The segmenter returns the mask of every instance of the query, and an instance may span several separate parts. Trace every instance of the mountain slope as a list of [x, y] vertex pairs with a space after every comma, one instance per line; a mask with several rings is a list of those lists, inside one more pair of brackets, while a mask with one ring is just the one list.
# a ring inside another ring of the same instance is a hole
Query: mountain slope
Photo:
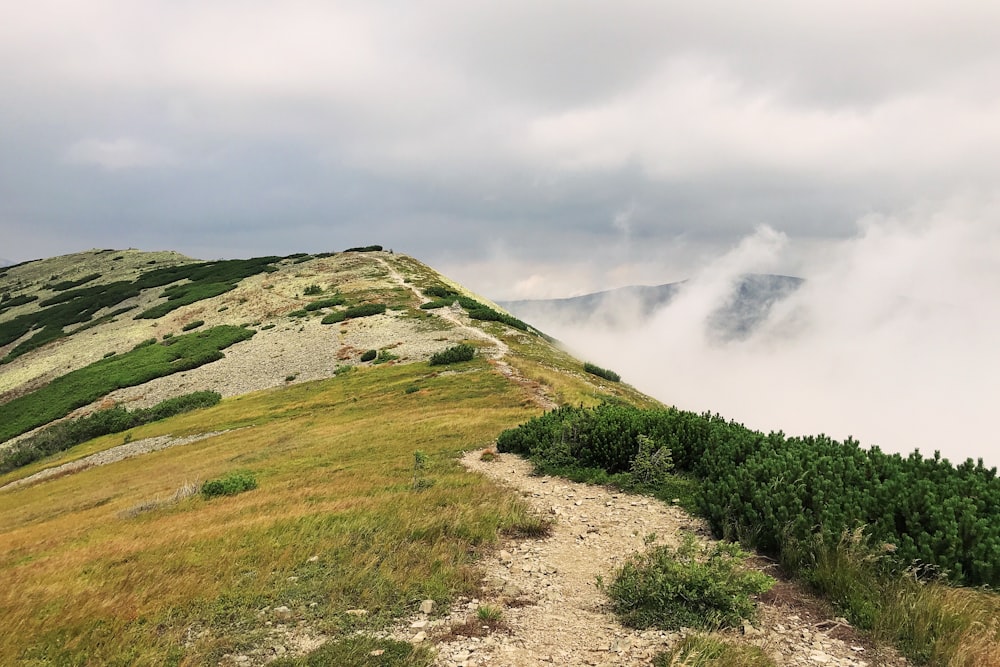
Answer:
[[[0, 293], [5, 295], [0, 325], [42, 316], [53, 298], [90, 299], [95, 285], [132, 285], [163, 266], [181, 271], [176, 282], [141, 289], [118, 303], [108, 303], [40, 345], [11, 358], [10, 352], [42, 331], [38, 325], [0, 347], [0, 408], [42, 395], [66, 376], [151, 347], [171, 351], [175, 339], [243, 324], [253, 337], [223, 349], [224, 358], [106, 394], [74, 409], [70, 418], [120, 405], [132, 410], [197, 390], [215, 390], [227, 397], [219, 405], [106, 435], [0, 475], [0, 567], [6, 584], [0, 592], [0, 618], [7, 631], [0, 638], [0, 664], [215, 664], [225, 656], [279, 644], [291, 651], [314, 635], [334, 636], [348, 628], [377, 628], [424, 598], [444, 603], [477, 590], [474, 560], [504, 530], [531, 531], [539, 522], [516, 497], [460, 469], [454, 458], [463, 448], [488, 446], [498, 433], [558, 402], [595, 404], [607, 396], [651, 406], [655, 403], [628, 387], [585, 374], [580, 364], [533, 331], [471, 318], [466, 307], [420, 308], [426, 288], [445, 288], [490, 306], [411, 257], [380, 252], [280, 258], [225, 290], [149, 319], [134, 316], [169, 303], [201, 263], [176, 255], [94, 251], [16, 266], [0, 275]], [[243, 470], [257, 478], [258, 489], [233, 497], [209, 498], [193, 492], [200, 482]], [[462, 342], [476, 347], [476, 357], [468, 362], [431, 367], [430, 356]], [[386, 312], [348, 318], [347, 314], [366, 304], [383, 304]], [[75, 461], [80, 464], [43, 479], [27, 477]], [[369, 611], [364, 617], [344, 614], [357, 607]], [[124, 446], [133, 456], [116, 457]], [[371, 349], [376, 359], [360, 360]]]

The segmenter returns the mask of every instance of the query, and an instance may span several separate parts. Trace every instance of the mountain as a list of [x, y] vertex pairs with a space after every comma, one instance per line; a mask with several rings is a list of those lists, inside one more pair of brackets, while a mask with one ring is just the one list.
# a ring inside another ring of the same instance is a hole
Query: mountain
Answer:
[[[630, 286], [568, 298], [552, 299], [501, 301], [500, 305], [519, 317], [537, 323], [544, 328], [550, 323], [556, 323], [560, 326], [598, 326], [616, 328], [646, 321], [655, 315], [657, 311], [668, 305], [690, 285], [687, 281], [653, 286]], [[802, 284], [803, 279], [789, 276], [766, 274], [748, 274], [741, 276], [730, 285], [727, 293], [706, 320], [706, 328], [711, 335], [722, 340], [740, 340], [746, 338], [766, 317], [773, 305], [794, 292]]]
[[651, 407], [657, 403], [627, 386], [584, 373], [582, 365], [525, 324], [409, 256], [370, 250], [205, 262], [170, 252], [98, 250], [28, 262], [0, 272], [0, 519], [0, 624], [11, 631], [0, 633], [0, 664], [231, 664], [238, 654], [261, 664], [281, 652], [300, 653], [347, 628], [376, 630], [416, 609], [411, 601], [436, 600], [439, 606], [478, 595], [475, 558], [504, 532], [530, 531], [540, 523], [518, 497], [457, 465], [460, 450], [488, 447], [500, 432], [561, 403], [594, 405], [605, 398]]
[[[1000, 612], [1000, 597], [983, 589], [954, 589], [939, 581], [918, 582], [909, 568], [902, 580], [880, 578], [861, 534], [840, 528], [870, 525], [879, 553], [916, 553], [933, 574], [938, 566], [976, 586], [1000, 584], [1000, 485], [994, 472], [977, 465], [866, 452], [853, 443], [752, 432], [719, 416], [669, 410], [603, 371], [577, 361], [534, 327], [413, 258], [371, 246], [346, 251], [204, 262], [171, 252], [99, 249], [0, 269], [0, 649], [0, 665], [375, 665], [688, 664], [681, 655], [721, 655], [707, 665], [771, 664], [758, 646], [779, 646], [786, 664], [904, 664], [791, 581], [780, 581], [771, 595], [749, 596], [771, 586], [776, 560], [756, 559], [733, 581], [719, 574], [741, 560], [736, 551], [709, 538], [731, 528], [780, 558], [786, 534], [800, 562], [827, 564], [809, 582], [827, 589], [847, 617], [871, 624], [897, 619], [884, 635], [905, 636], [911, 618], [945, 619], [932, 632], [900, 642], [913, 655], [972, 656], [962, 664], [998, 664], [1000, 636], [984, 632]], [[685, 626], [717, 627], [720, 605], [739, 605], [735, 633], [707, 634], [637, 628], [610, 607], [642, 589], [614, 573], [621, 563], [677, 570], [670, 546], [692, 549], [706, 550], [683, 564], [678, 600]], [[749, 277], [724, 299], [723, 329], [739, 336], [795, 284], [795, 279]], [[631, 291], [641, 310], [668, 302], [660, 294]], [[538, 474], [518, 451], [551, 473], [614, 486], [604, 487]]]

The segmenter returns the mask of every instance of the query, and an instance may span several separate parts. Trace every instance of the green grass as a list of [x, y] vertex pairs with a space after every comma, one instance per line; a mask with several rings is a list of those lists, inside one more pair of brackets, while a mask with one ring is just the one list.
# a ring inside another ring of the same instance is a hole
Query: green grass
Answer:
[[653, 667], [774, 667], [775, 663], [759, 648], [753, 645], [737, 644], [712, 635], [693, 634], [685, 636], [672, 650], [657, 655], [653, 661]]
[[[390, 619], [414, 611], [422, 598], [445, 605], [456, 596], [475, 594], [479, 581], [475, 561], [504, 532], [537, 523], [520, 500], [481, 477], [466, 473], [453, 458], [461, 449], [486, 447], [500, 431], [538, 412], [521, 389], [493, 371], [485, 361], [472, 362], [473, 373], [437, 376], [421, 364], [356, 369], [350, 374], [226, 400], [216, 406], [131, 430], [134, 439], [240, 428], [209, 439], [0, 493], [0, 617], [18, 632], [0, 633], [0, 664], [216, 664], [222, 655], [255, 647], [269, 636], [262, 607], [289, 606], [293, 619], [325, 634], [379, 627]], [[193, 481], [219, 478], [234, 469], [248, 470], [260, 483], [254, 492], [206, 500], [198, 494], [158, 505]], [[121, 443], [121, 435], [98, 438], [52, 459], [49, 466]], [[434, 481], [427, 489], [412, 490], [414, 450], [427, 454], [422, 476]], [[345, 609], [369, 609], [370, 616], [348, 625]], [[192, 628], [209, 632], [186, 646]], [[421, 392], [406, 395], [404, 388], [419, 383]]]
[[745, 553], [736, 544], [720, 542], [710, 545], [699, 545], [693, 534], [684, 534], [682, 544], [675, 549], [667, 545], [656, 547], [645, 553], [632, 556], [615, 574], [611, 582], [604, 588], [611, 601], [612, 608], [626, 626], [638, 628], [654, 627], [667, 630], [677, 630], [683, 627], [714, 630], [737, 626], [745, 620], [753, 620], [756, 616], [755, 596], [770, 589], [774, 582], [772, 578], [754, 570], [744, 568]]
[[0, 442], [64, 416], [76, 408], [86, 405], [117, 389], [137, 385], [162, 376], [191, 369], [221, 358], [223, 349], [252, 336], [254, 331], [234, 326], [219, 326], [201, 332], [174, 337], [160, 343], [152, 338], [129, 352], [106, 358], [56, 378], [50, 383], [33, 392], [0, 405]]

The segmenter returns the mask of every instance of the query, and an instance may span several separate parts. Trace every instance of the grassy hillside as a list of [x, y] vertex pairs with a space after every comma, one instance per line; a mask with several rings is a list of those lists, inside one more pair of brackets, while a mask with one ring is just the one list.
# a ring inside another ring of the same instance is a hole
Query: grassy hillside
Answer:
[[[22, 479], [29, 483], [0, 490], [0, 620], [0, 664], [135, 665], [216, 664], [224, 655], [287, 640], [275, 637], [275, 607], [289, 608], [279, 625], [333, 637], [348, 629], [377, 628], [429, 598], [445, 605], [457, 595], [476, 592], [476, 557], [505, 531], [531, 531], [540, 525], [514, 496], [461, 469], [453, 459], [460, 450], [488, 446], [500, 432], [542, 412], [544, 401], [596, 404], [608, 397], [653, 404], [626, 385], [605, 385], [540, 335], [495, 321], [474, 320], [456, 306], [431, 313], [419, 309], [422, 288], [453, 284], [412, 258], [384, 253], [285, 257], [272, 272], [244, 278], [230, 290], [172, 309], [152, 324], [126, 316], [75, 329], [0, 366], [1, 409], [46, 402], [47, 393], [86, 411], [132, 394], [93, 392], [94, 385], [127, 362], [130, 354], [169, 351], [191, 334], [182, 334], [184, 324], [206, 319], [205, 327], [248, 323], [257, 334], [222, 351], [226, 358], [131, 389], [151, 395], [187, 393], [230, 367], [234, 384], [254, 368], [271, 389], [231, 395], [219, 405], [89, 441], [1, 476], [0, 486]], [[45, 279], [86, 277], [98, 271], [70, 270], [61, 260], [13, 268], [1, 279], [24, 295], [42, 296], [0, 313], [0, 324], [32, 315], [53, 289]], [[165, 435], [180, 437], [223, 431], [214, 437], [32, 483], [29, 475], [128, 443]], [[193, 492], [200, 483], [236, 472], [252, 475], [258, 488], [238, 495], [209, 498]], [[303, 344], [325, 359], [319, 379], [295, 378], [278, 350]], [[432, 367], [426, 360], [455, 343], [470, 343], [476, 351], [472, 360]], [[324, 326], [321, 318], [367, 303], [385, 304], [384, 312]], [[163, 285], [129, 298], [143, 314], [162, 302]], [[156, 331], [156, 344], [133, 348], [149, 331]], [[129, 280], [142, 281], [142, 271], [133, 260]], [[359, 360], [370, 346], [380, 350], [369, 362]], [[86, 377], [85, 391], [75, 392], [74, 377]], [[365, 617], [344, 614], [359, 607], [369, 612]], [[111, 275], [106, 284], [122, 283], [122, 275]], [[427, 462], [414, 471], [417, 456]], [[254, 348], [264, 338], [271, 347]]]

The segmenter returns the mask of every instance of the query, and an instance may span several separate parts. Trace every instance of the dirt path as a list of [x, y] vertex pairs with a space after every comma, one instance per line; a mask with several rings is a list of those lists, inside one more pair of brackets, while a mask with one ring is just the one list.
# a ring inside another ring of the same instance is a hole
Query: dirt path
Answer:
[[[608, 580], [613, 570], [630, 554], [660, 543], [678, 544], [680, 532], [687, 529], [708, 540], [706, 526], [680, 509], [643, 496], [634, 496], [561, 479], [531, 475], [531, 464], [518, 457], [506, 454], [491, 462], [481, 461], [479, 452], [471, 452], [461, 460], [466, 467], [516, 489], [535, 510], [556, 519], [551, 535], [543, 539], [510, 541], [484, 563], [484, 599], [459, 601], [449, 617], [422, 624], [418, 617], [393, 634], [401, 639], [415, 640], [420, 632], [439, 642], [436, 665], [449, 667], [480, 665], [500, 666], [563, 665], [648, 665], [655, 654], [672, 646], [681, 638], [681, 633], [634, 630], [621, 626], [606, 608], [606, 598], [595, 584], [599, 575]], [[727, 633], [727, 639], [759, 645], [778, 665], [862, 667], [868, 665], [906, 665], [905, 661], [879, 655], [846, 624], [823, 613], [823, 606], [789, 583], [781, 581], [761, 605], [761, 617], [756, 626]], [[448, 637], [448, 629], [476, 616], [477, 607], [487, 604], [501, 608], [510, 633], [497, 632], [481, 637]]]
[[[504, 359], [511, 350], [504, 341], [484, 330], [465, 322], [456, 307], [444, 307], [435, 310], [436, 314], [449, 322], [469, 337], [484, 341], [491, 346], [488, 355], [496, 369], [506, 377], [529, 390], [537, 405], [547, 410], [555, 409], [559, 405], [545, 393], [544, 388], [526, 378]], [[376, 256], [372, 258], [382, 265], [396, 284], [414, 294], [421, 304], [432, 300], [425, 296], [411, 283], [406, 282], [404, 277], [384, 258]]]

